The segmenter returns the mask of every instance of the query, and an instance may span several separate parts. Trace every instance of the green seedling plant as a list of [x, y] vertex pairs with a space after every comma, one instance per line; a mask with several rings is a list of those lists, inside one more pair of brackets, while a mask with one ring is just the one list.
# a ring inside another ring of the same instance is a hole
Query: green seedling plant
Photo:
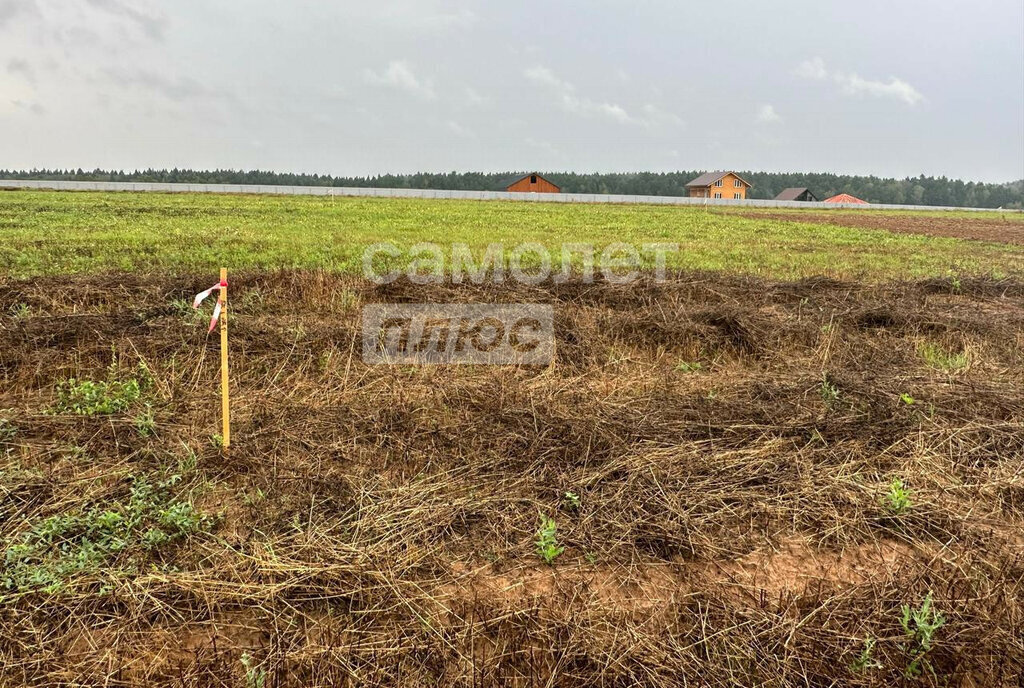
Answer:
[[886, 507], [892, 514], [898, 516], [903, 514], [911, 508], [912, 504], [910, 497], [910, 492], [906, 487], [902, 479], [895, 477], [889, 483], [888, 490], [883, 500]]
[[927, 656], [935, 644], [935, 634], [947, 622], [944, 616], [933, 607], [933, 594], [929, 592], [919, 607], [913, 608], [909, 605], [902, 605], [900, 622], [905, 634], [909, 640], [909, 644], [905, 648], [912, 659], [905, 670], [905, 675], [909, 678], [919, 677], [925, 669], [934, 676], [935, 672]]
[[245, 684], [246, 688], [265, 688], [266, 680], [267, 675], [266, 670], [257, 664], [255, 659], [248, 652], [244, 652], [240, 659], [245, 671]]
[[958, 353], [950, 352], [935, 343], [928, 342], [921, 344], [918, 348], [918, 353], [927, 365], [933, 369], [945, 372], [956, 372], [967, 368], [970, 359], [966, 353]]
[[74, 378], [66, 379], [57, 384], [57, 401], [53, 409], [54, 413], [67, 413], [90, 416], [122, 413], [138, 402], [154, 385], [154, 380], [148, 368], [143, 364], [137, 365], [132, 376], [124, 379], [115, 360], [108, 368], [106, 380], [93, 381]]
[[156, 422], [151, 408], [147, 405], [145, 410], [134, 419], [134, 427], [141, 437], [149, 437], [155, 434], [156, 428]]
[[174, 494], [172, 487], [178, 480], [172, 478], [158, 481], [144, 476], [135, 478], [127, 499], [100, 507], [95, 506], [53, 515], [36, 522], [3, 550], [0, 571], [0, 589], [12, 593], [36, 590], [55, 594], [77, 577], [97, 573], [114, 566], [124, 571], [138, 571], [143, 558], [162, 547], [196, 533], [209, 532], [216, 520], [198, 511], [192, 502]]
[[337, 293], [334, 300], [335, 306], [344, 311], [348, 311], [357, 307], [359, 302], [359, 297], [353, 290], [344, 289]]
[[570, 491], [566, 491], [563, 495], [562, 503], [564, 508], [571, 511], [577, 511], [581, 506], [581, 498], [577, 493]]
[[915, 399], [910, 394], [906, 393], [900, 393], [900, 399], [902, 403], [908, 406], [915, 405], [917, 403]]
[[0, 442], [7, 442], [13, 440], [18, 431], [18, 427], [12, 422], [4, 418], [0, 418]]
[[235, 305], [236, 311], [250, 311], [259, 309], [264, 307], [266, 302], [266, 297], [263, 292], [258, 288], [250, 288], [245, 291], [236, 301]]
[[141, 389], [137, 380], [122, 381], [93, 381], [71, 378], [58, 383], [57, 389], [58, 398], [55, 407], [55, 412], [90, 416], [116, 414], [126, 410], [141, 397]]
[[244, 506], [254, 507], [257, 506], [265, 500], [266, 496], [265, 492], [260, 488], [256, 488], [251, 492], [242, 492], [242, 499]]
[[883, 664], [873, 657], [873, 652], [877, 642], [875, 638], [869, 636], [865, 638], [861, 653], [850, 665], [850, 669], [856, 673], [863, 673], [870, 670], [882, 668]]
[[177, 316], [183, 320], [186, 325], [198, 325], [207, 323], [209, 319], [208, 315], [200, 309], [193, 308], [191, 299], [187, 298], [180, 298], [172, 301], [171, 306]]
[[536, 551], [543, 561], [548, 564], [552, 564], [564, 551], [565, 547], [558, 544], [557, 537], [557, 524], [555, 520], [543, 514], [540, 514], [540, 525], [537, 532]]
[[830, 407], [836, 402], [837, 402], [840, 396], [840, 392], [837, 385], [829, 379], [827, 373], [823, 373], [820, 389], [820, 395], [825, 404]]
[[698, 361], [691, 362], [687, 361], [677, 363], [676, 370], [684, 373], [697, 372], [701, 371], [703, 367], [702, 363]]

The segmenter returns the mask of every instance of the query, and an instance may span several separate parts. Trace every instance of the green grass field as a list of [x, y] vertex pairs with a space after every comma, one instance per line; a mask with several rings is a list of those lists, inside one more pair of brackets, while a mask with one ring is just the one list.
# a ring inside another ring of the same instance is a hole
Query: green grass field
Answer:
[[590, 242], [600, 248], [611, 243], [678, 242], [681, 251], [669, 258], [670, 267], [724, 271], [788, 279], [815, 275], [868, 280], [946, 276], [952, 273], [1004, 277], [1024, 274], [1024, 246], [888, 233], [884, 231], [746, 217], [694, 208], [635, 205], [579, 205], [441, 200], [299, 197], [182, 194], [14, 191], [0, 193], [0, 273], [12, 277], [89, 272], [210, 270], [220, 265], [238, 268], [321, 268], [338, 272], [359, 272], [363, 247], [376, 242], [393, 242], [404, 247], [423, 241], [465, 243], [477, 251], [496, 241], [510, 249], [523, 241], [541, 242], [555, 251], [564, 242]]

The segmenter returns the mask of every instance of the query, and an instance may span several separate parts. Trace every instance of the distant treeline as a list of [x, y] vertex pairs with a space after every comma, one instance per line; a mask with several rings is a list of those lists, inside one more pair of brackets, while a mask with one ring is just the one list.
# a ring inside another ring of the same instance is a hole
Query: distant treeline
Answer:
[[[848, 193], [872, 203], [913, 204], [942, 206], [1024, 208], [1024, 180], [1001, 184], [970, 182], [942, 177], [920, 177], [900, 179], [818, 173], [785, 173], [739, 172], [742, 177], [752, 183], [751, 198], [770, 199], [787, 187], [808, 187], [820, 200], [839, 193]], [[87, 181], [244, 184], [469, 190], [503, 190], [506, 184], [522, 174], [462, 172], [349, 177], [264, 171], [171, 169], [132, 171], [34, 169], [28, 171], [0, 170], [0, 179], [35, 179]], [[680, 171], [664, 173], [599, 173], [587, 174], [558, 172], [540, 173], [560, 186], [564, 192], [578, 193], [686, 196], [685, 185], [702, 171]]]

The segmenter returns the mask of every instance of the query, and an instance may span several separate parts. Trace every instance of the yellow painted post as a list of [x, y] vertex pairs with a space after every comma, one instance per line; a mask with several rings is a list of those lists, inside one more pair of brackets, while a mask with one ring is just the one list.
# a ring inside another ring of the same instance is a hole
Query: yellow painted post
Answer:
[[221, 375], [222, 397], [222, 427], [223, 447], [226, 451], [230, 445], [230, 412], [229, 389], [228, 346], [227, 268], [221, 268], [220, 275], [220, 286], [219, 297], [222, 307], [220, 319], [221, 351]]

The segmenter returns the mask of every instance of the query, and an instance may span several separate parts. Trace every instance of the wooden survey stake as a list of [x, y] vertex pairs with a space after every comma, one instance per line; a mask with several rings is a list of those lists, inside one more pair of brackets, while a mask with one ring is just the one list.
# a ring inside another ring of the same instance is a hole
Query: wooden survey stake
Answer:
[[222, 398], [222, 427], [223, 447], [226, 451], [230, 445], [230, 407], [228, 353], [228, 323], [227, 294], [227, 268], [220, 268], [220, 290], [218, 299], [221, 307], [220, 325], [221, 347], [221, 376]]
[[219, 283], [197, 294], [193, 301], [193, 308], [198, 309], [204, 300], [209, 297], [216, 291], [218, 296], [210, 321], [208, 333], [212, 333], [219, 320], [221, 337], [221, 376], [222, 398], [222, 449], [226, 451], [230, 445], [230, 406], [229, 383], [228, 354], [227, 290], [227, 268], [221, 268]]

